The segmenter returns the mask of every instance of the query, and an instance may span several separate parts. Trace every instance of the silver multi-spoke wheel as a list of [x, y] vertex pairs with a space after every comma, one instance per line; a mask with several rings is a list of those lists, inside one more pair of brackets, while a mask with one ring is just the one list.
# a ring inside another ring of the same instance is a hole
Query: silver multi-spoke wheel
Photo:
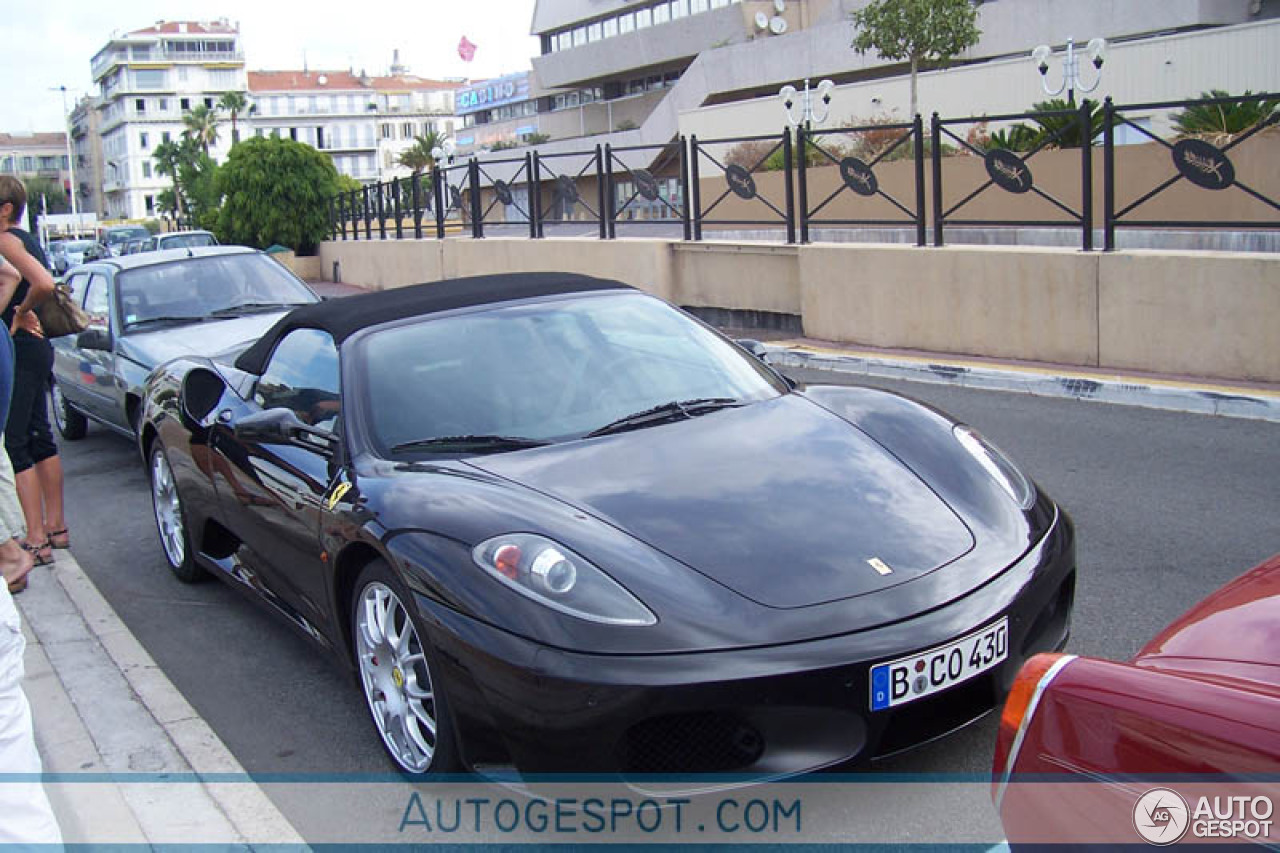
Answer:
[[356, 655], [362, 682], [374, 722], [390, 754], [403, 769], [413, 773], [424, 773], [431, 768], [439, 744], [438, 733], [439, 712], [428, 664], [420, 639], [409, 614], [395, 591], [376, 579], [362, 588], [355, 612]]
[[152, 453], [151, 468], [151, 477], [153, 506], [159, 534], [167, 559], [172, 567], [181, 567], [186, 561], [186, 544], [181, 504], [173, 474], [163, 451], [158, 448]]
[[67, 423], [64, 398], [60, 388], [56, 382], [51, 384], [51, 403], [54, 422], [60, 434], [65, 434]]

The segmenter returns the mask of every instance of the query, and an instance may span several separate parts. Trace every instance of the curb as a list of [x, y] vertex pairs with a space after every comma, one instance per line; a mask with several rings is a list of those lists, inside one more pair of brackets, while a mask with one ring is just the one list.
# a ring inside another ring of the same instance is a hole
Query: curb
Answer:
[[1239, 387], [1122, 376], [1018, 366], [998, 366], [960, 360], [936, 361], [925, 358], [830, 350], [787, 342], [764, 344], [770, 363], [778, 367], [806, 368], [850, 374], [1030, 394], [1036, 396], [1063, 398], [1202, 414], [1280, 422], [1280, 393]]
[[[45, 786], [68, 844], [303, 844], [302, 839], [208, 725], [178, 691], [111, 608], [68, 551], [59, 551], [54, 567], [33, 569], [31, 587], [17, 599], [28, 641], [25, 688], [34, 712], [36, 742], [44, 762]], [[210, 784], [198, 777], [205, 773], [244, 781]]]

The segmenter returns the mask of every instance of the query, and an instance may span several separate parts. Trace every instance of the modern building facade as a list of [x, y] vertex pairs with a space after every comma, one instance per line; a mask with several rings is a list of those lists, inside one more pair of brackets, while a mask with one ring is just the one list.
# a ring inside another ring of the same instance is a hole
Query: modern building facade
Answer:
[[[240, 45], [238, 27], [225, 20], [210, 22], [158, 22], [153, 26], [111, 39], [92, 59], [92, 75], [101, 92], [100, 130], [103, 164], [104, 217], [111, 218], [140, 219], [159, 215], [158, 195], [171, 185], [169, 179], [156, 173], [153, 155], [156, 145], [179, 138], [185, 129], [183, 119], [197, 106], [213, 108], [225, 93], [246, 90], [245, 59]], [[222, 132], [208, 153], [216, 159], [223, 159], [231, 144], [229, 132]]]
[[103, 192], [103, 172], [104, 168], [98, 98], [90, 96], [82, 98], [77, 102], [70, 115], [69, 122], [74, 160], [76, 199], [80, 211], [101, 214], [105, 209], [105, 198]]
[[372, 76], [344, 71], [250, 71], [247, 76], [248, 90], [254, 109], [247, 122], [253, 135], [285, 137], [309, 144], [331, 156], [339, 172], [365, 182], [407, 175], [411, 172], [397, 163], [401, 152], [413, 144], [416, 137], [432, 132], [453, 136], [457, 122], [454, 115], [454, 91], [460, 83], [419, 78], [397, 66], [397, 75]]

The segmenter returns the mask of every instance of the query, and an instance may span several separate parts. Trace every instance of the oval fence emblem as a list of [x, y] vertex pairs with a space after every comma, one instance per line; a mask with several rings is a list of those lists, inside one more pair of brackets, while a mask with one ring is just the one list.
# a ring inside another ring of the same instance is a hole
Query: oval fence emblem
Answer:
[[494, 193], [498, 201], [504, 205], [510, 205], [514, 202], [510, 187], [507, 182], [500, 180], [495, 180], [493, 184]]
[[449, 209], [456, 209], [461, 210], [463, 206], [463, 201], [460, 189], [456, 186], [451, 186], [448, 187], [449, 193]]
[[741, 198], [749, 200], [756, 197], [757, 191], [753, 177], [745, 168], [736, 164], [731, 164], [725, 168], [725, 178], [730, 190]]
[[631, 172], [634, 181], [637, 193], [643, 198], [649, 201], [656, 201], [659, 197], [659, 190], [657, 182], [654, 176], [648, 170], [642, 169], [636, 169]]
[[567, 175], [561, 175], [556, 178], [554, 193], [566, 204], [573, 204], [577, 203], [579, 199], [579, 195], [576, 184], [573, 178]]
[[1186, 139], [1174, 144], [1172, 151], [1173, 163], [1181, 175], [1199, 187], [1212, 190], [1222, 190], [1230, 187], [1235, 181], [1234, 165], [1220, 149], [1205, 141], [1196, 139]]
[[992, 181], [1006, 191], [1017, 194], [1028, 192], [1033, 186], [1033, 178], [1030, 170], [1024, 161], [1015, 154], [1005, 149], [994, 149], [986, 153], [985, 160], [986, 169]]
[[842, 178], [846, 186], [857, 194], [870, 197], [878, 192], [878, 181], [872, 169], [863, 161], [854, 157], [846, 157], [840, 161], [839, 167]]

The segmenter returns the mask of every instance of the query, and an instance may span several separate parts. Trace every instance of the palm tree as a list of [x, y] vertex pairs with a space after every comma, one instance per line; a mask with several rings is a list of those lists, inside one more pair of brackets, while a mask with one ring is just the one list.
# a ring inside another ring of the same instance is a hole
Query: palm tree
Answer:
[[238, 91], [230, 91], [223, 94], [217, 105], [221, 109], [226, 111], [229, 115], [231, 124], [232, 145], [239, 143], [239, 136], [237, 124], [238, 117], [242, 113], [250, 114], [255, 110], [249, 103], [246, 93]]
[[173, 197], [177, 217], [180, 221], [183, 216], [182, 196], [179, 186], [179, 165], [183, 157], [182, 147], [178, 143], [171, 141], [165, 141], [160, 143], [154, 148], [152, 156], [156, 163], [156, 172], [161, 175], [170, 176], [173, 182]]
[[416, 175], [432, 168], [435, 163], [435, 158], [432, 152], [437, 148], [441, 147], [445, 140], [445, 135], [433, 130], [422, 135], [416, 136], [412, 146], [400, 153], [397, 161], [399, 165], [409, 168]]
[[218, 140], [218, 125], [220, 121], [217, 106], [212, 108], [202, 105], [191, 110], [183, 119], [186, 129], [185, 134], [201, 146], [205, 155], [208, 156], [210, 147], [216, 144]]

